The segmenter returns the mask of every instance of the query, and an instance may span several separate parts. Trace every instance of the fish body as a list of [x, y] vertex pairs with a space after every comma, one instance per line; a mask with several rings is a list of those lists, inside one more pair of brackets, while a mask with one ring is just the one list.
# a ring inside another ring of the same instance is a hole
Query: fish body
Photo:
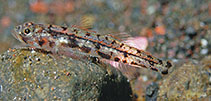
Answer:
[[74, 25], [69, 28], [55, 25], [47, 24], [37, 24], [32, 22], [28, 22], [18, 26], [15, 29], [15, 33], [13, 34], [15, 38], [24, 43], [34, 47], [43, 49], [51, 52], [57, 54], [73, 54], [78, 55], [78, 54], [95, 56], [100, 58], [117, 62], [129, 65], [140, 68], [149, 68], [156, 71], [160, 72], [163, 74], [167, 74], [169, 68], [173, 65], [168, 61], [164, 61], [153, 56], [149, 53], [145, 51], [132, 47], [126, 44], [121, 42], [115, 38], [110, 35], [100, 35], [99, 33], [92, 31], [84, 29]]

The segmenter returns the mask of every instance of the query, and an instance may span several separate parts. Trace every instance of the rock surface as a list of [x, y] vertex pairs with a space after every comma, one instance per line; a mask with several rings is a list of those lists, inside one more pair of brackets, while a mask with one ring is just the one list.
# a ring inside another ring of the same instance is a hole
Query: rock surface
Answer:
[[116, 71], [108, 66], [107, 65], [105, 69], [104, 66], [99, 64], [95, 64], [89, 61], [82, 61], [74, 60], [70, 58], [63, 57], [59, 59], [54, 58], [46, 52], [39, 50], [33, 50], [21, 48], [22, 49], [11, 49], [4, 53], [0, 57], [0, 100], [72, 100], [102, 100], [131, 100], [132, 92], [129, 83], [126, 78]]
[[159, 100], [176, 100], [174, 99], [181, 100], [190, 100], [209, 99], [210, 101], [211, 97], [211, 56], [207, 56], [209, 57], [206, 57], [200, 61], [194, 61], [194, 60], [190, 63], [185, 64], [177, 69], [171, 74], [166, 78], [161, 81], [160, 84], [158, 99]]
[[147, 69], [142, 69], [140, 72], [140, 76], [135, 80], [131, 81], [131, 86], [133, 90], [134, 98], [135, 96], [137, 101], [154, 101], [159, 100], [157, 101], [169, 100], [188, 101], [197, 100], [210, 101], [211, 99], [211, 55], [205, 57], [200, 61], [196, 60], [188, 60], [189, 62], [181, 64], [181, 66], [174, 66], [171, 71], [168, 75], [164, 75], [162, 76], [158, 73], [150, 71], [145, 70]]

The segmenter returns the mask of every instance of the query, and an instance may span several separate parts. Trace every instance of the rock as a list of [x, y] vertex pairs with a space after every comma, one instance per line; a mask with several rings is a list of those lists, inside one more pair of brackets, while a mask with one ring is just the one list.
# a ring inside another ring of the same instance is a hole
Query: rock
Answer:
[[177, 69], [171, 74], [160, 82], [160, 86], [159, 91], [158, 100], [189, 100], [206, 99], [210, 98], [211, 92], [211, 68], [210, 70], [211, 64], [211, 56], [209, 56], [199, 61], [201, 62], [196, 61], [192, 61], [192, 63], [189, 63], [185, 64]]
[[154, 83], [151, 83], [146, 89], [146, 101], [156, 101], [158, 93], [158, 88], [159, 90], [158, 84]]
[[123, 100], [131, 100], [131, 96], [132, 92], [129, 83], [126, 78], [117, 71], [111, 67], [99, 64], [93, 63], [89, 61], [80, 61], [65, 57], [55, 58], [47, 52], [38, 49], [34, 50], [29, 49], [25, 48], [19, 49], [11, 49], [4, 53], [0, 57], [0, 100], [72, 100], [80, 100], [78, 101], [87, 100]]

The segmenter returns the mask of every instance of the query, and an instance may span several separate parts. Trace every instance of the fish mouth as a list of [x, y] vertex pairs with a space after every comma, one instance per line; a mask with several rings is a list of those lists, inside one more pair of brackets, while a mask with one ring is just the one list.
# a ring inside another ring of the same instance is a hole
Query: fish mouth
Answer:
[[22, 26], [20, 25], [18, 26], [16, 26], [12, 32], [13, 37], [14, 37], [18, 40], [22, 42], [24, 41], [22, 40], [21, 39], [21, 32]]
[[12, 33], [13, 37], [15, 37], [18, 41], [19, 39], [16, 32], [12, 31]]

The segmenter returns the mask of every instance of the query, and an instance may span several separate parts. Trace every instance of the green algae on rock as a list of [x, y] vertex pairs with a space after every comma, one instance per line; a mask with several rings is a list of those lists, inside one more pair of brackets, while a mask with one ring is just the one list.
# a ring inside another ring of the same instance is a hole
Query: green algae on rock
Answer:
[[[80, 61], [65, 57], [58, 59], [53, 58], [50, 54], [35, 50], [19, 49], [11, 49], [1, 55], [0, 58], [0, 100], [43, 100], [90, 100], [131, 100], [131, 96], [132, 92], [129, 83], [126, 78], [117, 71], [106, 65], [106, 69], [101, 66], [102, 65], [95, 64], [89, 61]], [[110, 74], [108, 71], [109, 67], [111, 72]]]

